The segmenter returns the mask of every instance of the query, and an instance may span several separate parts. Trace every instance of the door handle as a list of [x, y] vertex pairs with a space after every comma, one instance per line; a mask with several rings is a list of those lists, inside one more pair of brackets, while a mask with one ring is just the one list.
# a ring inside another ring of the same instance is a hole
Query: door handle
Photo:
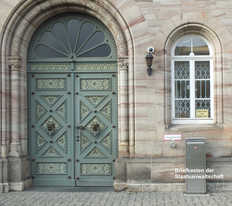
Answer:
[[82, 130], [86, 129], [85, 128], [84, 126], [77, 126], [77, 129]]
[[82, 126], [78, 126], [77, 129], [78, 129], [78, 133], [77, 140], [75, 141], [79, 142], [80, 140], [81, 134], [81, 130], [84, 130], [86, 128]]

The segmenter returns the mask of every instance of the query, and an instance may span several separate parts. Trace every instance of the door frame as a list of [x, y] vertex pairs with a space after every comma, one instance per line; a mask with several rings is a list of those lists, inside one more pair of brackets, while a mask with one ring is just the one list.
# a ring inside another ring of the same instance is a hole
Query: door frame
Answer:
[[[30, 163], [28, 158], [27, 143], [28, 138], [27, 127], [28, 120], [27, 117], [27, 92], [26, 69], [28, 65], [26, 60], [29, 43], [33, 34], [39, 25], [49, 18], [56, 14], [67, 12], [75, 12], [94, 16], [102, 21], [111, 32], [115, 38], [118, 54], [118, 101], [118, 111], [119, 117], [118, 121], [119, 129], [118, 134], [119, 157], [134, 157], [134, 145], [135, 141], [134, 130], [134, 75], [134, 49], [132, 37], [130, 29], [124, 29], [130, 27], [115, 6], [107, 1], [101, 2], [84, 2], [81, 0], [74, 1], [70, 0], [65, 1], [61, 0], [52, 1], [49, 4], [44, 1], [36, 3], [32, 0], [28, 1], [23, 1], [11, 12], [3, 27], [4, 29], [1, 36], [1, 44], [2, 86], [2, 104], [3, 112], [10, 104], [15, 106], [15, 108], [12, 107], [2, 114], [2, 127], [6, 133], [5, 138], [0, 137], [1, 141], [0, 145], [2, 158], [5, 159], [12, 157], [17, 159], [18, 163], [12, 164], [10, 168], [6, 164], [2, 166], [5, 172], [3, 177], [4, 181], [3, 188], [5, 190], [11, 189], [22, 190], [31, 184], [31, 180], [29, 171], [22, 172]], [[9, 171], [17, 171], [22, 173], [21, 178], [12, 177], [8, 177]], [[47, 12], [41, 12], [42, 7]], [[13, 182], [15, 184], [7, 184]]]

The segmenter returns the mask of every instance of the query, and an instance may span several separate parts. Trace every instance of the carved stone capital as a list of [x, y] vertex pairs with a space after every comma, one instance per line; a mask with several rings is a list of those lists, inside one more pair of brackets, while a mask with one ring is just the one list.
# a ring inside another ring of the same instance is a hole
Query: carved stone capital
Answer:
[[120, 72], [121, 70], [125, 70], [128, 71], [129, 66], [128, 57], [120, 57], [119, 59], [118, 57], [119, 67]]
[[22, 64], [21, 58], [17, 56], [9, 56], [8, 59], [8, 63], [10, 71], [19, 71], [21, 67], [21, 62]]
[[13, 157], [20, 157], [21, 153], [21, 146], [19, 142], [14, 142], [10, 144], [10, 151], [8, 155], [8, 156]]

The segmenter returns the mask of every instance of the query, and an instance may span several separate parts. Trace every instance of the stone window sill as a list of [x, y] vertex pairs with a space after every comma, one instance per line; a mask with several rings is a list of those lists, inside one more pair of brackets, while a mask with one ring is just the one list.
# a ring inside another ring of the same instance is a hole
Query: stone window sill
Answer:
[[218, 124], [172, 124], [168, 125], [168, 128], [166, 128], [166, 132], [175, 132], [173, 131], [182, 132], [189, 132], [197, 130], [203, 131], [206, 130], [219, 130], [223, 129], [223, 126]]

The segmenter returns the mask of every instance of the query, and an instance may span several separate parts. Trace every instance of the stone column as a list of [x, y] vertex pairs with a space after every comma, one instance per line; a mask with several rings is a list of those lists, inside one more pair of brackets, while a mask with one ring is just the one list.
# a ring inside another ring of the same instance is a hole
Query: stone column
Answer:
[[120, 133], [119, 151], [119, 155], [122, 156], [128, 156], [129, 154], [129, 111], [128, 106], [129, 108], [128, 95], [128, 57], [122, 57], [120, 58], [119, 59], [119, 107], [119, 118], [120, 128], [119, 135]]
[[1, 82], [1, 105], [1, 125], [0, 130], [1, 128], [0, 145], [0, 157], [3, 158], [7, 158], [8, 152], [9, 137], [10, 127], [9, 129], [10, 123], [10, 109], [9, 100], [10, 94], [9, 75], [9, 71], [4, 69], [5, 65], [2, 65]]
[[1, 67], [0, 83], [2, 84], [0, 86], [1, 90], [1, 94], [0, 115], [0, 193], [3, 192], [8, 192], [9, 190], [8, 177], [8, 157], [7, 159], [9, 142], [10, 137], [9, 133], [10, 129], [9, 130], [10, 122], [10, 117], [9, 98], [10, 94], [9, 75], [9, 71], [4, 58], [2, 58]]
[[10, 132], [10, 144], [8, 158], [8, 178], [10, 189], [16, 191], [20, 191], [24, 190], [24, 177], [23, 170], [25, 161], [22, 155], [21, 146], [22, 148], [21, 141], [21, 134], [23, 129], [21, 125], [23, 124], [25, 114], [22, 108], [25, 105], [22, 105], [24, 94], [22, 94], [22, 82], [26, 80], [24, 80], [24, 75], [25, 71], [22, 71], [22, 63], [20, 57], [10, 56], [8, 59], [9, 63], [10, 81], [10, 87], [11, 91], [10, 100], [10, 127], [11, 125]]
[[10, 104], [11, 112], [11, 127], [10, 134], [11, 136], [9, 156], [14, 157], [20, 157], [21, 152], [20, 137], [20, 121], [21, 107], [20, 94], [21, 96], [20, 89], [21, 85], [20, 84], [20, 77], [21, 59], [17, 57], [9, 57], [9, 66], [10, 74], [11, 98]]
[[135, 104], [134, 106], [135, 101], [135, 97], [134, 80], [134, 55], [135, 54], [131, 53], [129, 61], [128, 78], [128, 101], [129, 117], [129, 121], [128, 119], [129, 125], [129, 152], [130, 158], [134, 158], [135, 156]]
[[128, 84], [128, 58], [126, 57], [122, 57], [118, 59], [118, 86], [118, 115], [119, 127], [118, 131], [119, 135], [118, 145], [119, 149], [119, 156], [116, 162], [115, 163], [115, 177], [114, 186], [115, 190], [121, 190], [124, 186], [125, 181], [126, 183], [126, 166], [127, 158], [125, 157], [129, 157], [129, 111]]

